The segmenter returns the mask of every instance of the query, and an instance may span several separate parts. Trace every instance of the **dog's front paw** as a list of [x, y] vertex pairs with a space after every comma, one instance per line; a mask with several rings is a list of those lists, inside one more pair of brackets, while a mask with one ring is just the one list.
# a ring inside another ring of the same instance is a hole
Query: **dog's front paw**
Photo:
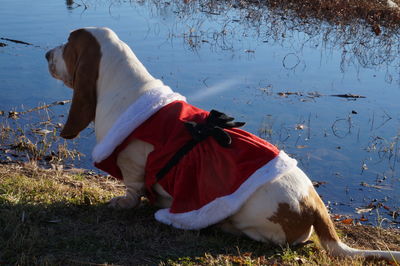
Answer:
[[125, 196], [119, 196], [111, 199], [108, 205], [109, 207], [117, 209], [128, 209], [136, 207], [140, 202], [140, 198], [134, 197], [136, 198]]

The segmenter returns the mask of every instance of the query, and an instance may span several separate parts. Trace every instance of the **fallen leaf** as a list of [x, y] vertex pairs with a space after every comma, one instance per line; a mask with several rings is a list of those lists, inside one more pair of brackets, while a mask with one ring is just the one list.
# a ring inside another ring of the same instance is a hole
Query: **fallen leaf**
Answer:
[[10, 118], [14, 119], [18, 119], [20, 114], [19, 112], [11, 111], [9, 111], [8, 116]]
[[352, 218], [349, 218], [342, 220], [341, 223], [346, 224], [352, 224], [353, 223], [353, 219]]
[[371, 208], [357, 208], [355, 209], [357, 214], [365, 213], [369, 212], [373, 210], [373, 208], [369, 207]]
[[312, 181], [313, 186], [318, 188], [320, 185], [323, 185], [327, 183], [328, 182], [322, 181]]
[[52, 131], [45, 129], [32, 129], [32, 132], [40, 135], [46, 135], [53, 132], [54, 131]]
[[342, 216], [340, 215], [336, 215], [331, 218], [334, 219], [332, 220], [339, 221]]
[[368, 170], [368, 166], [364, 163], [362, 166], [362, 170]]
[[390, 189], [390, 188], [382, 186], [376, 185], [372, 185], [365, 182], [361, 182], [361, 185], [365, 187], [367, 187], [379, 189]]
[[296, 148], [301, 149], [308, 147], [307, 145], [297, 145]]
[[379, 25], [378, 24], [374, 24], [372, 27], [374, 33], [378, 36], [381, 34], [381, 29]]

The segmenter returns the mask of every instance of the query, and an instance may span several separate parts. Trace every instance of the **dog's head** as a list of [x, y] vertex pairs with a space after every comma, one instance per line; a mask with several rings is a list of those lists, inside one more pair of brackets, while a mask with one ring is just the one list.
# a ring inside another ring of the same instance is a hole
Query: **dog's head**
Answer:
[[46, 53], [46, 57], [51, 75], [55, 78], [63, 81], [65, 85], [73, 89], [73, 95], [72, 102], [67, 121], [61, 132], [61, 137], [69, 139], [76, 137], [83, 129], [87, 127], [90, 122], [94, 120], [96, 107], [96, 91], [101, 53], [100, 45], [96, 38], [86, 29], [79, 29], [74, 31], [69, 35], [68, 42], [51, 50]]

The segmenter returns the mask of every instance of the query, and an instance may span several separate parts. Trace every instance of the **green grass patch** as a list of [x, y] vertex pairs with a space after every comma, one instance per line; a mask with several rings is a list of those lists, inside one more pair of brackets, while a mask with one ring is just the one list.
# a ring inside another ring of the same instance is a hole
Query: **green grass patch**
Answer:
[[296, 265], [300, 264], [313, 265], [333, 265], [340, 264], [365, 265], [366, 261], [356, 260], [331, 259], [316, 243], [300, 247], [279, 247], [224, 233], [213, 227], [198, 231], [186, 231], [173, 228], [155, 221], [153, 213], [157, 210], [144, 201], [139, 208], [132, 210], [114, 210], [107, 207], [107, 203], [112, 197], [123, 194], [123, 188], [120, 183], [102, 176], [98, 176], [81, 173], [75, 174], [64, 171], [46, 170], [27, 165], [13, 165], [0, 165], [0, 265], [126, 265], [266, 265], [281, 264]]

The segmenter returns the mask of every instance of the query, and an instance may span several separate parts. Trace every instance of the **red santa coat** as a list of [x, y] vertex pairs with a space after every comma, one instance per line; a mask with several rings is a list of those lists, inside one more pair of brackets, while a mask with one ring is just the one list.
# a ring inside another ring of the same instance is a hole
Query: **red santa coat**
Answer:
[[[158, 183], [173, 197], [172, 206], [168, 209], [161, 210], [156, 213], [156, 219], [179, 228], [192, 229], [202, 228], [222, 220], [233, 214], [258, 187], [272, 180], [295, 165], [295, 161], [279, 151], [275, 146], [256, 136], [243, 130], [235, 128], [224, 130], [231, 136], [232, 142], [229, 147], [222, 147], [212, 136], [196, 144]], [[156, 175], [168, 162], [175, 153], [192, 138], [184, 123], [190, 121], [203, 124], [210, 113], [193, 106], [181, 100], [176, 100], [163, 106], [137, 127], [105, 158], [94, 165], [117, 178], [122, 179], [122, 174], [116, 163], [118, 154], [135, 138], [152, 144], [154, 149], [148, 156], [145, 168], [145, 181], [147, 194], [151, 202], [155, 201], [156, 194], [152, 186], [157, 183]]]

